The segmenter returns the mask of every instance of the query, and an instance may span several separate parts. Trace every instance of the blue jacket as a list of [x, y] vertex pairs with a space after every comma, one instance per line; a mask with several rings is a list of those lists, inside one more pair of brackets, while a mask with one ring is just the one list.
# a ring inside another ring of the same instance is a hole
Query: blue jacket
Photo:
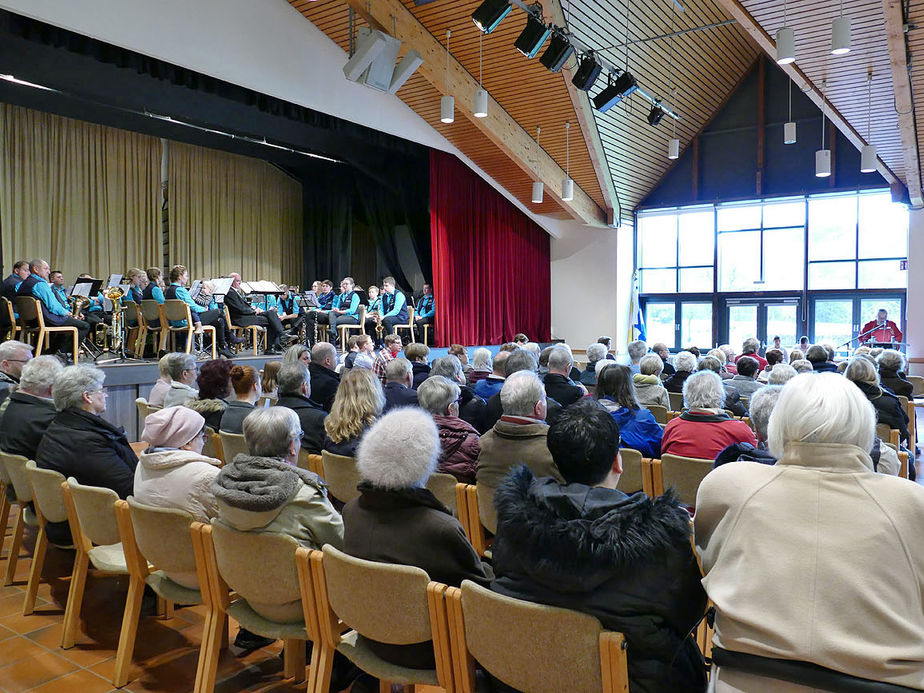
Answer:
[[473, 387], [474, 393], [486, 401], [488, 400], [500, 391], [505, 381], [490, 375], [485, 378], [475, 383]]
[[423, 295], [418, 303], [418, 308], [416, 314], [417, 318], [427, 318], [435, 316], [435, 304], [433, 295]]
[[368, 304], [367, 312], [371, 313], [376, 311], [381, 312], [382, 308], [382, 300], [381, 295]]
[[62, 324], [68, 312], [55, 297], [50, 283], [37, 275], [33, 274], [21, 283], [17, 291], [18, 295], [32, 296], [41, 302], [46, 320], [50, 320], [55, 325]]
[[360, 302], [358, 293], [353, 291], [350, 292], [351, 298], [349, 306], [341, 305], [343, 294], [339, 294], [332, 300], [332, 309], [346, 310], [344, 314], [354, 316], [357, 314], [358, 309]]
[[330, 292], [322, 294], [318, 294], [317, 297], [320, 309], [324, 310], [328, 310], [332, 309], [335, 296], [334, 292], [330, 290]]
[[659, 458], [661, 453], [661, 442], [663, 434], [663, 430], [649, 410], [643, 408], [633, 409], [626, 407], [619, 407], [617, 403], [608, 397], [600, 398], [600, 403], [608, 410], [618, 426], [621, 440], [621, 447], [636, 449], [645, 457]]
[[394, 294], [383, 294], [382, 299], [382, 305], [385, 312], [382, 317], [396, 317], [401, 320], [407, 321], [408, 317], [407, 303], [404, 295], [401, 291], [395, 290]]

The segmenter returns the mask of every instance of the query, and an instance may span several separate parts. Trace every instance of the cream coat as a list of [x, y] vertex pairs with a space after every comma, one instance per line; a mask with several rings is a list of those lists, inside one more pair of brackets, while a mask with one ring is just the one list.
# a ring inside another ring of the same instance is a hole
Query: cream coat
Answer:
[[[810, 662], [859, 677], [924, 689], [924, 544], [919, 537], [924, 524], [924, 488], [904, 479], [873, 473], [869, 454], [852, 445], [792, 443], [775, 466], [744, 462], [722, 466], [710, 473], [700, 485], [696, 503], [695, 542], [702, 559], [705, 589], [717, 608], [715, 643], [725, 649], [771, 657]], [[715, 683], [715, 691], [802, 691], [810, 689], [720, 670]]]
[[650, 375], [634, 374], [634, 384], [638, 401], [644, 407], [651, 405], [658, 405], [663, 406], [670, 411], [671, 409], [668, 392], [661, 384], [660, 378], [655, 375]]

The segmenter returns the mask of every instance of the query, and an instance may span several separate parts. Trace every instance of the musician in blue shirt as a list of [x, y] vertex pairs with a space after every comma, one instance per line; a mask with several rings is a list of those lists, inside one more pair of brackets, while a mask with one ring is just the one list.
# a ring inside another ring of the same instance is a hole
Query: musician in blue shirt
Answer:
[[[359, 296], [354, 289], [355, 285], [353, 277], [346, 277], [340, 282], [341, 293], [334, 298], [331, 310], [328, 314], [329, 318], [330, 330], [333, 336], [331, 341], [336, 344], [338, 329], [340, 325], [359, 325], [358, 312], [360, 301]], [[341, 347], [346, 351], [346, 344]]]
[[125, 275], [129, 282], [128, 287], [123, 287], [126, 291], [123, 301], [136, 303], [140, 305], [141, 300], [143, 300], [143, 291], [142, 287], [147, 281], [147, 276], [144, 270], [134, 267], [129, 269]]
[[384, 326], [386, 334], [395, 333], [395, 324], [407, 324], [408, 320], [408, 308], [405, 296], [401, 291], [396, 289], [394, 277], [388, 276], [383, 279], [382, 314], [382, 322]]
[[164, 285], [162, 274], [159, 268], [154, 267], [146, 269], [146, 274], [148, 278], [148, 283], [142, 292], [142, 300], [155, 300], [162, 305], [165, 300], [164, 291], [163, 293]]
[[[229, 337], [222, 312], [215, 309], [209, 309], [196, 303], [191, 297], [185, 287], [189, 279], [188, 271], [183, 265], [175, 265], [170, 272], [171, 283], [164, 293], [166, 299], [177, 299], [183, 301], [189, 306], [192, 319], [196, 326], [203, 325], [212, 325], [215, 329], [216, 346], [219, 353], [229, 359], [234, 357], [234, 353], [228, 348], [228, 339], [239, 344], [242, 340], [232, 335]], [[185, 320], [177, 322], [174, 326], [185, 326]]]
[[320, 284], [321, 293], [317, 294], [318, 307], [308, 312], [307, 319], [307, 330], [309, 342], [313, 342], [316, 326], [329, 324], [329, 313], [332, 309], [335, 296], [333, 289], [333, 282], [329, 279], [325, 279]]
[[[85, 321], [76, 319], [68, 309], [62, 305], [54, 293], [49, 282], [50, 267], [46, 261], [41, 259], [30, 260], [30, 276], [22, 282], [17, 290], [17, 295], [34, 297], [40, 301], [44, 320], [48, 325], [57, 326], [69, 326], [76, 327], [78, 331], [78, 344], [84, 340], [90, 331], [90, 325]], [[52, 333], [51, 338], [51, 354], [70, 343], [70, 337], [65, 333]]]
[[70, 306], [64, 281], [63, 273], [57, 269], [50, 272], [50, 282], [53, 295], [59, 302], [65, 310], [70, 310]]
[[415, 325], [418, 335], [422, 335], [422, 325], [433, 325], [435, 320], [435, 310], [434, 297], [432, 291], [432, 286], [429, 284], [423, 284], [423, 295], [419, 300], [415, 316]]

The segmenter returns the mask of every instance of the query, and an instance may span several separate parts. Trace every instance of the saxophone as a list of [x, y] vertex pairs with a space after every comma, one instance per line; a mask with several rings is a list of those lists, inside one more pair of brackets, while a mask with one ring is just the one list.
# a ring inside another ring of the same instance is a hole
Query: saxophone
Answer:
[[125, 293], [119, 286], [106, 288], [103, 292], [103, 296], [111, 301], [113, 305], [112, 316], [112, 328], [110, 332], [110, 344], [109, 349], [113, 352], [120, 350], [123, 345], [124, 335], [124, 313], [122, 305], [122, 299]]

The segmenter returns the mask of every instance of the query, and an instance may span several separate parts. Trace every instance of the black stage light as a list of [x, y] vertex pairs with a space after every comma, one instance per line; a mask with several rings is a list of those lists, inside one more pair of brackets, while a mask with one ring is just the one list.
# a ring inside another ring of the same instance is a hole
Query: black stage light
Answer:
[[488, 34], [492, 32], [510, 12], [512, 8], [508, 0], [485, 0], [471, 15], [472, 19], [475, 24], [483, 33]]
[[542, 10], [540, 5], [535, 15], [531, 10], [528, 14], [526, 25], [521, 33], [515, 42], [515, 47], [528, 58], [534, 58], [551, 33], [551, 28], [542, 22]]
[[652, 126], [656, 126], [660, 123], [664, 116], [665, 112], [659, 105], [655, 105], [649, 113], [647, 118], [648, 124]]
[[627, 97], [638, 88], [637, 82], [633, 76], [627, 72], [623, 72], [615, 81], [609, 84], [598, 94], [593, 99], [595, 107], [601, 112], [605, 112]]
[[578, 70], [574, 74], [572, 81], [573, 85], [579, 89], [586, 91], [590, 90], [597, 79], [602, 70], [602, 66], [595, 60], [592, 53], [587, 53], [581, 59]]
[[549, 46], [540, 58], [540, 62], [551, 72], [556, 73], [560, 71], [569, 57], [574, 54], [574, 49], [565, 35], [555, 32], [553, 35]]

